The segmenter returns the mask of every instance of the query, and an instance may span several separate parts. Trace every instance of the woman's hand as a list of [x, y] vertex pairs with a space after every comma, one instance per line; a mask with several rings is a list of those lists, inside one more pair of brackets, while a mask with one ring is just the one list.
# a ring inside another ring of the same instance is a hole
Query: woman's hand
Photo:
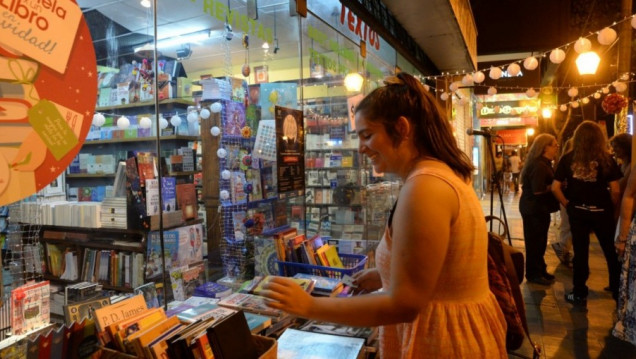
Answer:
[[616, 241], [615, 244], [615, 248], [619, 258], [623, 256], [625, 250], [625, 246], [626, 242], [624, 241]]
[[307, 318], [314, 306], [314, 298], [295, 282], [287, 278], [281, 277], [273, 277], [264, 287], [265, 291], [261, 295], [269, 299], [265, 302], [269, 307], [282, 310], [293, 315]]
[[353, 275], [354, 282], [357, 286], [353, 292], [354, 294], [367, 293], [375, 291], [382, 288], [381, 278], [376, 268], [371, 268], [358, 272]]

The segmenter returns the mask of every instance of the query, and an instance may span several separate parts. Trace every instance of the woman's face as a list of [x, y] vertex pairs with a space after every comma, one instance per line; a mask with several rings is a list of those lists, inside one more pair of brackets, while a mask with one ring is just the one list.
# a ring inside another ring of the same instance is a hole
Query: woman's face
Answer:
[[395, 173], [401, 163], [401, 159], [396, 148], [393, 144], [392, 140], [387, 133], [383, 125], [379, 122], [369, 122], [360, 112], [356, 114], [356, 130], [359, 136], [359, 153], [363, 154], [369, 158], [376, 172], [381, 173]]
[[545, 147], [543, 156], [550, 160], [553, 160], [556, 156], [558, 152], [558, 145], [556, 140], [553, 140], [549, 145]]

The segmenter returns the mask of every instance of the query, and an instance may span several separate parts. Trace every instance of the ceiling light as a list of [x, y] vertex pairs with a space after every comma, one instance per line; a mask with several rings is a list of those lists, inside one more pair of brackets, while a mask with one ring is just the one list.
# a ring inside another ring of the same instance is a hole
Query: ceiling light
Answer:
[[344, 80], [344, 84], [347, 90], [350, 91], [358, 92], [361, 90], [364, 80], [364, 78], [358, 73], [350, 73], [348, 74], [347, 74]]
[[150, 0], [141, 0], [140, 4], [144, 7], [146, 8], [150, 8], [151, 7], [151, 3]]
[[584, 52], [579, 55], [576, 60], [576, 64], [579, 72], [581, 75], [590, 74], [595, 74], [598, 68], [600, 61], [600, 57], [593, 51], [587, 51], [589, 52]]
[[542, 116], [544, 119], [548, 119], [552, 117], [552, 110], [550, 108], [546, 107], [545, 106], [542, 110]]

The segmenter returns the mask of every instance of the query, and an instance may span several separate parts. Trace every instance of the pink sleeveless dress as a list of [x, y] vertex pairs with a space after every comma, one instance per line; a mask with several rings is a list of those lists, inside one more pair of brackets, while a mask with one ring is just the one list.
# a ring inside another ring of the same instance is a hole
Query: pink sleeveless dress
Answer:
[[[407, 181], [415, 176], [422, 175], [436, 176], [446, 182], [456, 192], [459, 199], [459, 216], [451, 227], [450, 240], [442, 272], [430, 301], [422, 310], [413, 322], [380, 327], [380, 359], [461, 358], [508, 358], [505, 347], [506, 327], [505, 319], [494, 296], [489, 289], [487, 271], [487, 230], [482, 209], [472, 187], [465, 183], [448, 168], [424, 168], [410, 175]], [[391, 284], [390, 261], [393, 240], [387, 227], [376, 252], [376, 264], [382, 280], [383, 290], [388, 290]]]

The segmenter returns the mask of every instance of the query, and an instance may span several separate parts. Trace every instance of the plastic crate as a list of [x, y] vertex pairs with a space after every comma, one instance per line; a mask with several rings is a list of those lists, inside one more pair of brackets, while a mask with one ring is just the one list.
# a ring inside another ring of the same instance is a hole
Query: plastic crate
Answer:
[[291, 277], [298, 273], [302, 273], [319, 276], [335, 278], [341, 278], [345, 275], [351, 275], [364, 269], [366, 265], [367, 259], [367, 255], [339, 254], [339, 256], [345, 268], [339, 268], [313, 265], [302, 263], [277, 261], [278, 267], [279, 275]]

